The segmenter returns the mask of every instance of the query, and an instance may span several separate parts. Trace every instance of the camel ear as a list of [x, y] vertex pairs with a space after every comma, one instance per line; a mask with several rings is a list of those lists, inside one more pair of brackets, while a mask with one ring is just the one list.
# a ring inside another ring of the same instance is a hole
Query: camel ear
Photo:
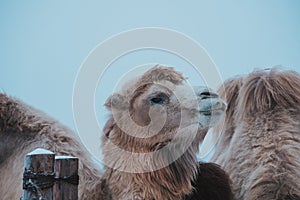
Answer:
[[112, 95], [107, 99], [107, 100], [105, 104], [106, 107], [110, 110], [112, 109], [123, 110], [127, 109], [129, 104], [125, 97], [123, 95], [116, 93]]

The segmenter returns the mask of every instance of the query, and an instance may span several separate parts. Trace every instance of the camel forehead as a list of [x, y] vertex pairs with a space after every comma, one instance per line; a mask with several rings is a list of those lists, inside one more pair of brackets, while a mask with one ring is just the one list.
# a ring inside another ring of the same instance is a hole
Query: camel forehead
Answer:
[[[139, 90], [141, 86], [149, 86], [147, 91], [153, 90], [152, 91], [156, 90], [158, 91], [160, 90], [165, 91], [169, 90], [170, 91], [174, 91], [176, 87], [186, 87], [186, 82], [187, 81], [183, 80], [180, 82], [174, 83], [168, 80], [163, 80], [147, 81], [141, 81], [142, 78], [140, 77], [136, 77], [125, 83], [121, 90], [118, 92], [123, 93], [124, 97], [125, 96], [132, 94], [137, 90]], [[165, 89], [165, 90], [163, 89], [164, 87]], [[146, 91], [146, 90], [147, 89], [143, 90]]]
[[130, 99], [131, 98], [137, 93], [141, 94], [137, 96], [145, 96], [153, 94], [164, 93], [170, 96], [175, 93], [182, 94], [180, 93], [185, 93], [187, 96], [189, 91], [191, 94], [192, 87], [185, 81], [175, 84], [174, 83], [169, 81], [170, 80], [164, 80], [149, 82], [141, 85], [137, 84], [139, 83], [139, 79], [135, 79], [125, 85], [124, 85], [123, 89], [120, 93]]
[[131, 85], [139, 86], [147, 84], [158, 83], [164, 81], [168, 81], [176, 85], [181, 83], [181, 82], [186, 80], [182, 75], [182, 74], [176, 71], [171, 67], [167, 67], [159, 65], [156, 65], [147, 71], [141, 76], [137, 77], [135, 80], [131, 81]]
[[169, 96], [176, 96], [176, 98], [181, 99], [191, 98], [195, 96], [195, 92], [192, 86], [190, 85], [186, 82], [185, 81], [177, 85], [165, 80], [162, 81], [156, 82], [155, 82], [145, 89], [144, 93], [146, 96], [149, 95], [163, 93], [168, 95]]
[[167, 80], [163, 80], [159, 81], [156, 81], [151, 84], [148, 90], [150, 92], [161, 91], [159, 90], [164, 91], [174, 91], [182, 89], [187, 87], [189, 86], [185, 83], [187, 82], [182, 82], [179, 84], [175, 84]]
[[171, 67], [166, 67], [158, 65], [155, 66], [149, 70], [142, 76], [141, 77], [138, 82], [139, 85], [147, 83], [158, 82], [165, 80], [166, 80], [175, 84], [178, 84], [184, 80], [186, 79], [182, 76], [182, 74], [176, 71]]
[[167, 86], [167, 85], [159, 83], [154, 83], [152, 84], [146, 89], [144, 93], [145, 93], [145, 95], [157, 94], [161, 93], [168, 94], [166, 95], [170, 96], [172, 95], [172, 91], [173, 91], [175, 87], [172, 85]]

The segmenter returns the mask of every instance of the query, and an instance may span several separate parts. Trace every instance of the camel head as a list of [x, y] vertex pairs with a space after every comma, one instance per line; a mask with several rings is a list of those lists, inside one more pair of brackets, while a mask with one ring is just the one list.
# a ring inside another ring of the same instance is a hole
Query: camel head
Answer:
[[108, 138], [116, 144], [124, 149], [136, 152], [150, 152], [161, 148], [171, 142], [175, 142], [174, 137], [175, 135], [179, 136], [181, 141], [186, 137], [193, 136], [194, 139], [201, 137], [202, 131], [216, 124], [222, 116], [226, 109], [226, 105], [222, 99], [214, 92], [206, 87], [191, 87], [180, 73], [169, 67], [155, 66], [138, 79], [131, 82], [123, 88], [123, 90], [112, 95], [107, 101], [105, 105], [111, 112], [111, 118], [107, 123], [104, 131], [105, 135], [104, 142]]

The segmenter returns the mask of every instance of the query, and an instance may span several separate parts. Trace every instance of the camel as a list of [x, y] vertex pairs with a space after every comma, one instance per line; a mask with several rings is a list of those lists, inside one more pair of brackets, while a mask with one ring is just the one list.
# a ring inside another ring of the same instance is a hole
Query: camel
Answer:
[[221, 97], [228, 103], [226, 113], [221, 121], [222, 123], [213, 128], [213, 135], [222, 132], [215, 148], [215, 153], [211, 161], [221, 165], [225, 171], [229, 174], [233, 184], [234, 199], [239, 200], [277, 200], [281, 199], [290, 200], [300, 200], [300, 194], [300, 103], [300, 75], [294, 71], [283, 71], [276, 68], [254, 71], [248, 75], [235, 77], [225, 81], [224, 85], [218, 91]]
[[22, 195], [22, 182], [24, 167], [24, 156], [37, 148], [42, 148], [53, 151], [58, 155], [68, 155], [80, 158], [79, 167], [79, 174], [80, 178], [79, 189], [79, 196], [81, 200], [94, 199], [98, 199], [102, 196], [107, 197], [106, 186], [102, 178], [103, 172], [93, 161], [77, 134], [57, 121], [48, 116], [44, 113], [24, 103], [17, 99], [8, 96], [4, 94], [0, 94], [0, 181], [0, 193], [1, 199], [19, 199]]
[[208, 128], [214, 126], [222, 116], [226, 107], [224, 101], [215, 93], [205, 88], [198, 87], [193, 89], [189, 88], [185, 78], [178, 72], [168, 67], [156, 66], [148, 71], [141, 77], [125, 87], [120, 93], [113, 94], [107, 101], [105, 105], [112, 113], [104, 128], [101, 147], [104, 157], [105, 171], [101, 170], [93, 160], [76, 133], [40, 111], [16, 99], [0, 93], [0, 196], [4, 199], [19, 199], [22, 194], [22, 183], [23, 161], [25, 154], [37, 148], [49, 149], [59, 155], [71, 155], [79, 158], [79, 200], [104, 200], [109, 199], [113, 200], [142, 199], [147, 200], [170, 199], [174, 200], [183, 199], [231, 199], [230, 181], [226, 173], [217, 165], [210, 163], [198, 163], [196, 158], [199, 142], [205, 134]]

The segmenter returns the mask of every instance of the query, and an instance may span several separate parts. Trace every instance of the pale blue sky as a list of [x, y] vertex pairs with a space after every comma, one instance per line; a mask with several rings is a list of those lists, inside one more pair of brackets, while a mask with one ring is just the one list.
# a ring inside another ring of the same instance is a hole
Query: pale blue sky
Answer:
[[[281, 65], [285, 68], [300, 71], [300, 1], [294, 0], [284, 0], [215, 1], [140, 1], [136, 0], [124, 1], [78, 1], [74, 0], [22, 1], [11, 0], [0, 2], [0, 60], [1, 64], [0, 73], [0, 91], [19, 98], [40, 109], [67, 125], [75, 129], [72, 113], [72, 90], [78, 69], [91, 50], [101, 42], [111, 36], [130, 29], [145, 27], [159, 27], [173, 29], [191, 37], [203, 46], [210, 55], [220, 70], [223, 79], [239, 74], [245, 74], [256, 68], [264, 68]], [[186, 66], [182, 60], [166, 54], [148, 51], [142, 52], [127, 58], [126, 63], [135, 66], [151, 62], [169, 64], [184, 67], [180, 70], [188, 76], [193, 76], [193, 72]], [[111, 78], [112, 74], [109, 74], [100, 81], [97, 94], [104, 97], [108, 96], [110, 92], [109, 86], [113, 84], [109, 82], [119, 77]], [[120, 68], [117, 61], [109, 73], [116, 73]], [[103, 102], [99, 102], [99, 109], [100, 111]], [[102, 118], [102, 112], [99, 111], [98, 115]]]

